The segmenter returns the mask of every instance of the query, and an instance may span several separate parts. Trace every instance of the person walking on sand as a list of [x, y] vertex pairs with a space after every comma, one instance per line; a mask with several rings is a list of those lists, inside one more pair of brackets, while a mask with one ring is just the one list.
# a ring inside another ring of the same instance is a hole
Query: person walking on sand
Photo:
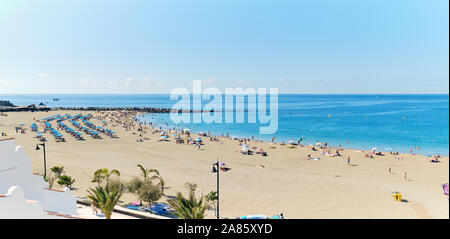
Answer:
[[98, 213], [97, 209], [93, 203], [91, 203], [91, 207], [93, 214], [93, 215], [97, 215]]
[[347, 164], [350, 165], [350, 155], [347, 159]]
[[407, 173], [405, 171], [404, 178], [405, 182], [407, 179]]
[[391, 168], [389, 168], [389, 172], [391, 175]]

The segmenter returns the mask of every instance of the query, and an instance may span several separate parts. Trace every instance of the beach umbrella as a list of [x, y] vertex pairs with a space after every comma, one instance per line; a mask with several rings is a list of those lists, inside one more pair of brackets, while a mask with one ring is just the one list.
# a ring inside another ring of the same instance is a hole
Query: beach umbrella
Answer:
[[248, 148], [248, 145], [245, 144], [240, 147], [247, 148]]
[[317, 142], [316, 145], [319, 146], [323, 144], [321, 142]]
[[371, 151], [376, 151], [377, 149], [377, 147], [374, 147], [374, 149], [373, 147]]

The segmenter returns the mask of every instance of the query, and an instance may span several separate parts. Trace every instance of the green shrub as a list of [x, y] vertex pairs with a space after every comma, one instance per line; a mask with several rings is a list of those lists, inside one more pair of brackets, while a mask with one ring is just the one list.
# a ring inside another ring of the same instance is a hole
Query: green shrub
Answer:
[[72, 185], [75, 181], [75, 179], [71, 179], [73, 178], [67, 175], [61, 175], [59, 178], [59, 180], [57, 182], [59, 185], [64, 186], [71, 188]]
[[64, 167], [62, 166], [55, 166], [50, 169], [53, 174], [54, 172], [55, 177], [58, 178], [65, 172], [64, 169]]
[[150, 180], [144, 180], [142, 184], [138, 190], [137, 189], [137, 194], [140, 200], [146, 203], [150, 206], [162, 197], [162, 192], [160, 188], [152, 183]]

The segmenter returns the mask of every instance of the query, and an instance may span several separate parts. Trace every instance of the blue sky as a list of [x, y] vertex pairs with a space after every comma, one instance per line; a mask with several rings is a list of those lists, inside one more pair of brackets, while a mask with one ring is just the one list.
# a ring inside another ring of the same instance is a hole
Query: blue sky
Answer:
[[277, 87], [281, 93], [449, 93], [449, 88], [449, 12], [448, 0], [427, 0], [363, 1], [358, 0], [272, 1], [216, 1], [212, 0], [194, 1], [81, 0], [75, 1], [45, 0], [1, 0], [0, 5], [0, 94], [44, 93], [169, 93], [175, 87], [185, 87], [192, 90], [192, 80], [202, 80], [205, 87], [267, 87]]

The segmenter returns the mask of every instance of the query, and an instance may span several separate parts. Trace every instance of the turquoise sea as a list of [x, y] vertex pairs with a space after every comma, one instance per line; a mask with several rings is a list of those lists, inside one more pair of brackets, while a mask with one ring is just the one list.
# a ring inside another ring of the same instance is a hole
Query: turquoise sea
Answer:
[[[371, 149], [375, 147], [382, 151], [391, 151], [408, 152], [413, 146], [413, 152], [425, 155], [439, 153], [443, 155], [449, 155], [449, 95], [303, 95], [283, 94], [278, 96], [278, 131], [271, 135], [259, 135], [259, 127], [264, 126], [257, 123], [236, 123], [232, 124], [222, 123], [203, 124], [191, 123], [173, 124], [168, 114], [149, 114], [139, 118], [143, 121], [154, 123], [164, 128], [188, 128], [195, 132], [205, 132], [210, 131], [212, 135], [228, 134], [232, 136], [260, 139], [270, 141], [274, 135], [278, 142], [291, 139], [296, 140], [301, 137], [305, 138], [304, 144], [313, 144], [317, 141], [326, 141], [330, 145], [351, 148]], [[50, 106], [73, 106], [84, 107], [91, 106], [114, 107], [155, 107], [170, 108], [178, 101], [171, 101], [169, 95], [56, 95], [36, 95], [32, 94], [20, 95], [0, 95], [0, 100], [9, 100], [16, 105], [38, 104], [42, 102]], [[415, 146], [420, 146], [420, 150], [416, 150]], [[202, 105], [209, 102], [203, 100]], [[54, 97], [61, 100], [53, 101]]]

